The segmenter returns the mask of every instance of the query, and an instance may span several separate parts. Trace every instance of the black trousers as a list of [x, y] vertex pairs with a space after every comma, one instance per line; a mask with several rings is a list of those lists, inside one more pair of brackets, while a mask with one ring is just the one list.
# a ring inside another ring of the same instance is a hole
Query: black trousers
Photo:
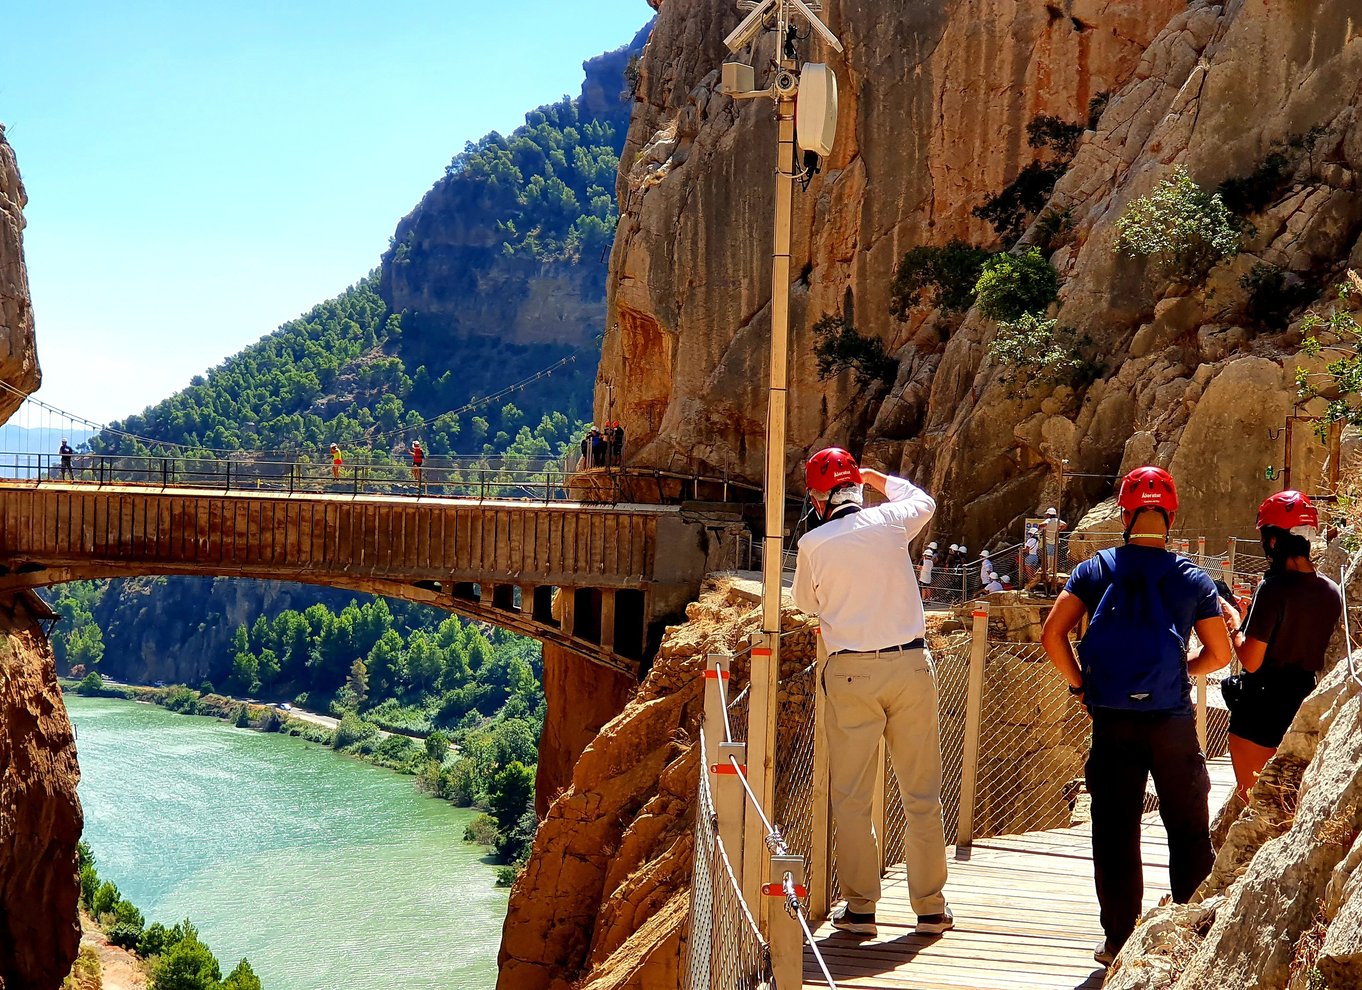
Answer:
[[1109, 945], [1117, 950], [1131, 934], [1140, 915], [1143, 890], [1140, 827], [1147, 778], [1152, 774], [1162, 820], [1168, 836], [1170, 881], [1174, 902], [1186, 903], [1209, 874], [1215, 858], [1209, 830], [1209, 777], [1196, 733], [1194, 717], [1098, 709], [1093, 716], [1092, 748], [1086, 767], [1086, 780], [1091, 799], [1093, 860], [1101, 923]]

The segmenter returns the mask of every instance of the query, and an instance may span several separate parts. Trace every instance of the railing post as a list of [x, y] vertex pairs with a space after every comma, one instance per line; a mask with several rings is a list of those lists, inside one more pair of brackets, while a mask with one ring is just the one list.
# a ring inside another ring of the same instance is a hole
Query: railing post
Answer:
[[169, 460], [166, 458], [162, 458], [162, 486], [167, 487], [169, 483]]
[[[732, 764], [734, 758], [745, 773], [747, 768], [747, 745], [740, 742], [721, 742], [718, 747], [716, 761], [707, 769], [711, 773], [716, 816], [718, 820], [718, 831], [736, 878], [742, 878], [745, 858], [744, 839], [746, 795]], [[758, 904], [755, 899], [749, 903], [749, 908], [756, 916]]]
[[1230, 537], [1227, 542], [1227, 546], [1226, 555], [1222, 563], [1222, 576], [1226, 584], [1232, 588], [1234, 585], [1234, 578], [1236, 547], [1236, 542], [1234, 538]]
[[798, 920], [785, 910], [786, 900], [784, 877], [788, 872], [797, 889], [805, 885], [804, 862], [800, 856], [774, 855], [771, 859], [771, 881], [765, 893], [770, 897], [779, 899], [779, 906], [773, 905], [771, 910], [768, 940], [771, 954], [773, 983], [777, 990], [790, 990], [803, 987], [803, 935]]
[[887, 814], [886, 801], [886, 784], [887, 770], [886, 749], [883, 738], [878, 742], [874, 764], [875, 768], [875, 777], [872, 798], [872, 822], [875, 834], [878, 840], [880, 859], [880, 869], [882, 876], [887, 866], [887, 846], [885, 828]]
[[1204, 566], [1206, 555], [1206, 538], [1204, 535], [1198, 537], [1197, 543], [1198, 547], [1198, 555], [1202, 564]]
[[225, 488], [230, 491], [231, 487], [231, 462], [229, 458], [225, 462]]
[[826, 732], [827, 702], [822, 683], [828, 655], [819, 629], [816, 633], [816, 661], [814, 685], [814, 741], [811, 796], [811, 835], [809, 871], [810, 879], [810, 914], [813, 919], [820, 920], [826, 917], [830, 906], [832, 869], [829, 782], [829, 750]]
[[1207, 675], [1201, 674], [1196, 676], [1196, 729], [1199, 742], [1203, 754], [1207, 753]]
[[967, 692], [960, 797], [960, 806], [958, 812], [957, 846], [971, 844], [974, 836], [974, 817], [977, 787], [977, 774], [980, 744], [982, 700], [988, 649], [989, 603], [984, 601], [974, 607]]

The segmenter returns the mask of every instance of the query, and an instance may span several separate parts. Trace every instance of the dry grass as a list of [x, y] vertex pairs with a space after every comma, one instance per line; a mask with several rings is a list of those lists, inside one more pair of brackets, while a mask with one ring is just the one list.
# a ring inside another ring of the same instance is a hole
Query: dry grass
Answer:
[[102, 968], [97, 951], [93, 946], [83, 944], [73, 965], [71, 973], [63, 982], [61, 990], [102, 990]]
[[1340, 846], [1346, 849], [1351, 847], [1359, 833], [1357, 821], [1357, 807], [1353, 804], [1349, 804], [1336, 812], [1317, 828], [1315, 838], [1319, 843]]
[[1290, 964], [1288, 986], [1305, 990], [1324, 990], [1324, 985], [1317, 966], [1318, 959], [1328, 930], [1328, 921], [1323, 916], [1322, 901], [1311, 926], [1302, 933], [1297, 943], [1296, 950]]

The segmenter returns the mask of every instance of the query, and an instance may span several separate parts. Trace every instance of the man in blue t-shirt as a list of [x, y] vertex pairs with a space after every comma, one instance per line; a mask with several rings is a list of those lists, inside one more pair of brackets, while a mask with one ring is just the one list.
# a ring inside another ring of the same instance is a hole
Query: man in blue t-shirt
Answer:
[[[1085, 775], [1091, 803], [1094, 874], [1105, 938], [1093, 954], [1098, 963], [1109, 965], [1135, 927], [1143, 893], [1140, 829], [1146, 782], [1152, 774], [1169, 845], [1171, 888], [1175, 902], [1186, 903], [1209, 873], [1215, 859], [1209, 832], [1209, 778], [1196, 732], [1190, 677], [1219, 669], [1230, 662], [1231, 650], [1223, 605], [1209, 576], [1190, 561], [1167, 551], [1167, 537], [1179, 504], [1173, 479], [1162, 469], [1142, 466], [1123, 478], [1118, 499], [1125, 531], [1125, 546], [1101, 553], [1077, 566], [1046, 620], [1041, 638], [1048, 657], [1069, 682], [1071, 694], [1086, 705], [1092, 719], [1092, 744]], [[1076, 659], [1069, 635], [1087, 613], [1092, 618]], [[1196, 657], [1187, 657], [1187, 645], [1193, 628], [1204, 647]]]

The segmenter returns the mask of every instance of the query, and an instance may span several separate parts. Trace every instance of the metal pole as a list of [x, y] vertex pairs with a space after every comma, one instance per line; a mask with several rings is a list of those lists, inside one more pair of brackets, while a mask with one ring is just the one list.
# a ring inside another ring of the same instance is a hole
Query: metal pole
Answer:
[[1285, 425], [1285, 440], [1284, 463], [1282, 474], [1282, 491], [1290, 490], [1292, 486], [1291, 476], [1292, 468], [1293, 426], [1294, 416], [1288, 416]]
[[[749, 782], [764, 809], [772, 810], [776, 703], [780, 665], [781, 583], [785, 502], [785, 455], [787, 408], [791, 222], [794, 183], [793, 166], [795, 151], [795, 95], [783, 92], [775, 103], [778, 132], [771, 300], [772, 325], [770, 347], [765, 476], [765, 529], [763, 547], [762, 649], [752, 650], [748, 752]], [[769, 872], [761, 824], [754, 815], [748, 822], [746, 847], [755, 854], [745, 857], [742, 887], [748, 905], [767, 907], [760, 895], [762, 882]], [[788, 11], [783, 2], [778, 6], [775, 40], [783, 71], [796, 71], [796, 62], [783, 57]]]

